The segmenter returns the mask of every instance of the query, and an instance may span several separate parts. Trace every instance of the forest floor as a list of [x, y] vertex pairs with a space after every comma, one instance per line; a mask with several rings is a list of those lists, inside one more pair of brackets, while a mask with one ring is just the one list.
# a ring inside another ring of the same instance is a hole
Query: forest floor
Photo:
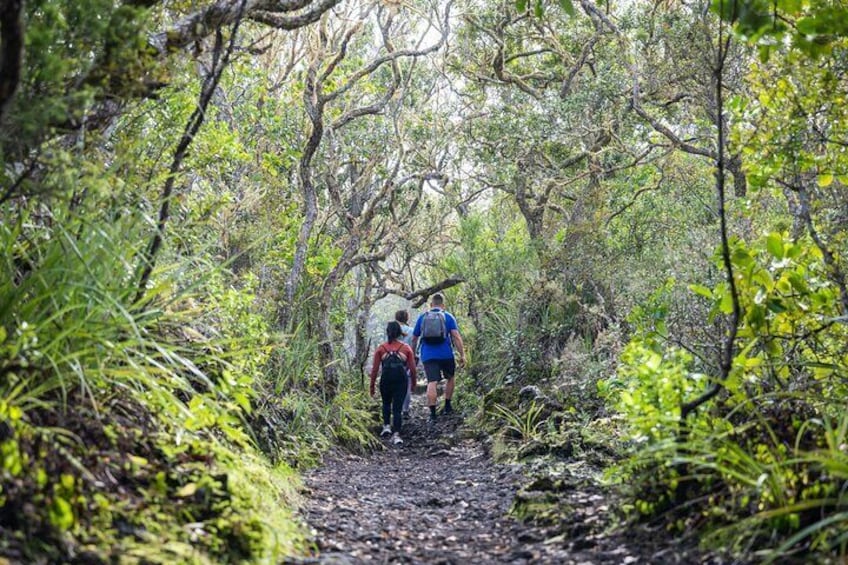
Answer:
[[313, 532], [314, 551], [311, 557], [292, 559], [290, 563], [346, 564], [361, 563], [426, 563], [431, 564], [496, 563], [628, 564], [633, 563], [724, 563], [719, 557], [701, 554], [692, 541], [680, 543], [646, 526], [616, 528], [615, 496], [591, 478], [572, 473], [555, 480], [520, 464], [496, 464], [489, 455], [486, 442], [473, 437], [458, 416], [442, 417], [434, 427], [426, 423], [427, 412], [419, 396], [411, 419], [404, 424], [404, 444], [398, 448], [385, 443], [385, 448], [366, 455], [336, 453], [305, 477], [307, 502], [301, 513]]

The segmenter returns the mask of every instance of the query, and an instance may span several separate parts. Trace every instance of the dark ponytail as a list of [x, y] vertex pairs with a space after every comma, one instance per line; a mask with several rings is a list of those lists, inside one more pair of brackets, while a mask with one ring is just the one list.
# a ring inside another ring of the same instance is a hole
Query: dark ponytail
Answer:
[[386, 330], [387, 340], [390, 342], [394, 341], [400, 338], [402, 334], [401, 325], [396, 321], [390, 321], [387, 325]]

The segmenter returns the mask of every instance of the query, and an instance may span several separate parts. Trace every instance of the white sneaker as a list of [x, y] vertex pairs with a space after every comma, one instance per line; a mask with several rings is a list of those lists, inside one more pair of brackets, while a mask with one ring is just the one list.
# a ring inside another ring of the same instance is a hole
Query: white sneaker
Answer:
[[393, 433], [391, 441], [393, 445], [400, 445], [404, 444], [402, 439], [398, 433]]
[[387, 437], [391, 435], [392, 434], [390, 425], [383, 425], [382, 432], [381, 430], [380, 437]]

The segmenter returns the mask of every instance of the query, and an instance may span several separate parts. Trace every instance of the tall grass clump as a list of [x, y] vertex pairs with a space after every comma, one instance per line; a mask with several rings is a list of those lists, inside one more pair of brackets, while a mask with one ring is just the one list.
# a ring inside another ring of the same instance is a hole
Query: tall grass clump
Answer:
[[237, 289], [229, 284], [226, 271], [197, 262], [163, 262], [140, 301], [135, 301], [139, 251], [145, 243], [143, 218], [127, 210], [100, 214], [56, 206], [47, 218], [6, 208], [0, 228], [0, 427], [2, 494], [0, 501], [0, 533], [9, 543], [1, 550], [15, 559], [64, 561], [83, 551], [107, 559], [125, 555], [153, 562], [217, 562], [244, 559], [271, 559], [294, 551], [303, 540], [287, 508], [294, 504], [293, 477], [285, 464], [272, 465], [254, 449], [245, 420], [252, 409], [253, 383], [268, 358], [271, 337], [262, 318], [251, 311], [250, 280]]

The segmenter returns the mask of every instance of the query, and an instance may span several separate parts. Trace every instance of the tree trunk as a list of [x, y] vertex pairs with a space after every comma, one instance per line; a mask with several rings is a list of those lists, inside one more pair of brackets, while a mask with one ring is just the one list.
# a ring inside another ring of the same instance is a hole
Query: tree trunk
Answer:
[[322, 285], [319, 305], [318, 328], [320, 339], [320, 351], [324, 366], [324, 393], [326, 398], [334, 398], [338, 391], [339, 378], [335, 352], [333, 347], [335, 334], [331, 321], [333, 295], [339, 284], [351, 269], [351, 260], [355, 255], [360, 245], [359, 238], [352, 238], [347, 243], [339, 260], [327, 276]]
[[373, 281], [371, 273], [364, 269], [360, 269], [360, 272], [364, 273], [364, 283], [361, 282], [362, 293], [361, 308], [357, 316], [354, 330], [355, 348], [355, 353], [354, 362], [360, 373], [361, 388], [365, 391], [365, 367], [367, 363], [370, 350], [371, 341], [368, 337], [368, 323], [371, 316]]
[[1, 0], [0, 5], [0, 123], [20, 83], [24, 46], [24, 28], [22, 20], [23, 6], [23, 0]]
[[295, 297], [305, 266], [311, 236], [318, 214], [317, 194], [312, 176], [312, 161], [321, 143], [324, 131], [323, 112], [325, 103], [321, 97], [316, 81], [318, 66], [315, 62], [308, 69], [304, 101], [312, 125], [312, 129], [299, 164], [299, 174], [301, 189], [304, 201], [304, 219], [299, 231], [292, 267], [285, 285], [284, 299], [277, 309], [278, 326], [283, 329], [289, 325]]

